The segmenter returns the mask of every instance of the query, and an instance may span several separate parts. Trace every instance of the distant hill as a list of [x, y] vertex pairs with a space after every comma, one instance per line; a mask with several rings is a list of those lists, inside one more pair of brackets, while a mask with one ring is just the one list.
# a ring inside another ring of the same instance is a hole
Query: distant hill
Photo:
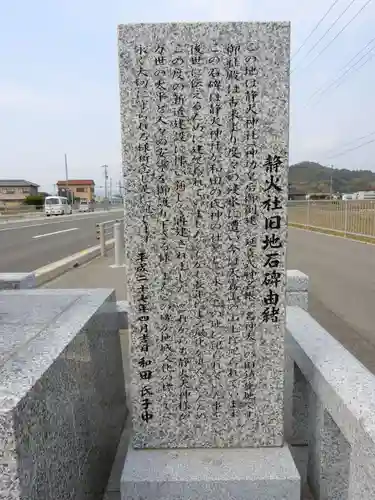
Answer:
[[353, 171], [353, 170], [329, 168], [318, 163], [306, 161], [290, 166], [289, 171], [289, 178], [290, 192], [294, 191], [298, 192], [315, 193], [322, 192], [326, 193], [330, 192], [330, 184], [332, 176], [332, 193], [350, 193], [365, 190], [375, 190], [375, 173], [368, 170], [361, 170]]

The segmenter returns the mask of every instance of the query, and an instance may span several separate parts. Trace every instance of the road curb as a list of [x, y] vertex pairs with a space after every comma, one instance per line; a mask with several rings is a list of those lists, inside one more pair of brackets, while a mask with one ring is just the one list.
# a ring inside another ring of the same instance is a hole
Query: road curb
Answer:
[[[74, 254], [65, 258], [42, 267], [35, 270], [34, 273], [36, 281], [36, 288], [60, 276], [66, 272], [74, 268], [90, 261], [99, 256], [101, 252], [100, 245], [96, 245]], [[112, 248], [114, 245], [114, 239], [106, 241], [106, 249]]]
[[367, 236], [358, 234], [359, 235], [348, 233], [347, 234], [343, 231], [307, 225], [298, 223], [294, 223], [288, 222], [288, 227], [291, 227], [297, 229], [335, 237], [340, 238], [351, 241], [373, 245], [375, 245], [375, 237], [371, 236]]

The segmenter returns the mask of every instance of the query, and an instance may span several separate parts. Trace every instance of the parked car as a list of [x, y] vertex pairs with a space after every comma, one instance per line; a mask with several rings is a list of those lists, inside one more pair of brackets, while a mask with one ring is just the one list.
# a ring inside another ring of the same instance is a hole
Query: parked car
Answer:
[[79, 212], [93, 212], [94, 210], [94, 204], [92, 201], [86, 200], [85, 201], [84, 199], [80, 201], [79, 210]]
[[72, 207], [69, 202], [68, 198], [60, 196], [49, 196], [45, 198], [44, 211], [46, 216], [57, 215], [67, 215], [72, 214]]

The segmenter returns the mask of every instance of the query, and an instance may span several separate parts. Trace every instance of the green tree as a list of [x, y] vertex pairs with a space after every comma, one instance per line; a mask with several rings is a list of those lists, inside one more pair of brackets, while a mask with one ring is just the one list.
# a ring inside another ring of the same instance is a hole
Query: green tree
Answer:
[[27, 196], [24, 201], [24, 204], [29, 205], [33, 205], [37, 207], [41, 207], [44, 205], [44, 201], [45, 197], [42, 195], [29, 195], [31, 196]]

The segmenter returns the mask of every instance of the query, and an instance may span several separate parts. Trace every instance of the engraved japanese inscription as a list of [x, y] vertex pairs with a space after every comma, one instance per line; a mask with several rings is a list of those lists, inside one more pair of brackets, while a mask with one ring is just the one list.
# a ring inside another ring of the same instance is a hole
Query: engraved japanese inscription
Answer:
[[289, 23], [174, 23], [159, 24], [121, 25], [119, 29], [119, 55], [122, 141], [125, 184], [125, 234], [127, 253], [127, 281], [132, 308], [131, 325], [133, 447], [179, 447], [278, 446], [283, 441], [283, 345], [285, 314], [285, 265], [288, 144], [289, 52]]

